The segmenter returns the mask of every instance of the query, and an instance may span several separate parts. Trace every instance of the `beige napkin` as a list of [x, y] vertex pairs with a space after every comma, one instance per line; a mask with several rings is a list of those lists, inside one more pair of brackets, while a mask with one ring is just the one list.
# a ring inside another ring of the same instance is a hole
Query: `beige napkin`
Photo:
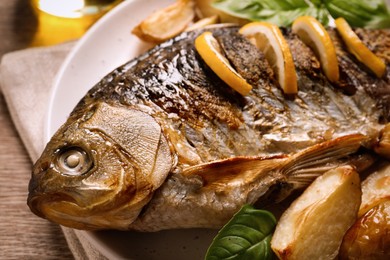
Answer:
[[[32, 161], [36, 160], [44, 148], [44, 121], [47, 111], [49, 98], [51, 91], [53, 80], [58, 70], [66, 56], [74, 45], [74, 41], [63, 44], [50, 47], [33, 48], [10, 53], [3, 56], [0, 66], [0, 87], [5, 99], [14, 123], [23, 142], [30, 156]], [[62, 227], [65, 236], [69, 246], [73, 254], [76, 259], [105, 259], [86, 237], [84, 232], [68, 228]], [[26, 172], [27, 176], [31, 172]]]

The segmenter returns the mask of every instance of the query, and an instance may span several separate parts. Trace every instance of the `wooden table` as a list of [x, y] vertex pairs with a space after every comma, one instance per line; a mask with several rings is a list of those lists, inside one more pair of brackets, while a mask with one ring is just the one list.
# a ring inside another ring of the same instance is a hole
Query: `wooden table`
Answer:
[[[59, 226], [37, 217], [31, 213], [26, 203], [28, 184], [32, 164], [12, 122], [3, 96], [0, 92], [0, 259], [72, 259], [73, 257]], [[0, 2], [0, 57], [8, 52], [26, 48], [32, 45], [40, 45], [34, 39], [40, 30], [39, 22], [30, 5], [28, 0], [9, 0]]]
[[[59, 227], [35, 216], [31, 213], [26, 204], [27, 192], [27, 187], [32, 164], [24, 148], [12, 123], [2, 95], [0, 95], [0, 253], [0, 259], [73, 259], [72, 255], [68, 247], [64, 237]], [[5, 50], [3, 42], [0, 42], [1, 52]], [[3, 10], [3, 3], [9, 1], [1, 1], [0, 10]], [[1, 23], [1, 28], [4, 29], [4, 23]]]

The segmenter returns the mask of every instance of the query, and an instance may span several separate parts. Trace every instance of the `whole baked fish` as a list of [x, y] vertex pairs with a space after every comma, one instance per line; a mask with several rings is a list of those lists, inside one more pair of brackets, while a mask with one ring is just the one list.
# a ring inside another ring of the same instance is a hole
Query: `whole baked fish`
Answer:
[[[295, 97], [284, 96], [264, 55], [239, 33], [236, 26], [220, 26], [208, 29], [215, 35], [231, 65], [254, 87], [248, 96], [242, 96], [226, 85], [201, 59], [194, 47], [194, 40], [202, 31], [186, 32], [154, 48], [110, 73], [88, 92], [75, 108], [64, 125], [57, 131], [34, 166], [29, 188], [28, 204], [34, 213], [62, 225], [80, 229], [132, 229], [150, 231], [172, 228], [207, 227], [221, 227], [244, 203], [259, 204], [281, 201], [294, 190], [304, 188], [316, 177], [331, 168], [343, 164], [352, 164], [360, 171], [366, 168], [376, 159], [366, 150], [376, 148], [387, 156], [389, 126], [384, 127], [390, 119], [390, 104], [389, 69], [382, 79], [377, 78], [347, 52], [335, 31], [329, 30], [335, 43], [340, 64], [341, 80], [333, 85], [326, 79], [313, 52], [289, 30], [283, 31], [290, 46], [297, 71], [299, 91]], [[390, 30], [372, 31], [360, 30], [359, 33], [373, 50], [388, 63]], [[377, 139], [384, 137], [381, 144]]]

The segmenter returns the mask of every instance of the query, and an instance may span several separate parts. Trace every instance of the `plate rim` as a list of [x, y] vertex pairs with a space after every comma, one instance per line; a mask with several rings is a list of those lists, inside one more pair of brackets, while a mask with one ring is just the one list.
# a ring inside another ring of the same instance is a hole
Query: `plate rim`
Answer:
[[54, 133], [51, 126], [52, 124], [53, 110], [56, 94], [58, 91], [63, 76], [69, 65], [75, 58], [80, 51], [81, 47], [84, 46], [91, 36], [95, 34], [96, 31], [109, 20], [122, 10], [127, 8], [136, 2], [140, 2], [143, 0], [127, 0], [122, 2], [115, 6], [115, 7], [105, 14], [90, 27], [81, 38], [74, 40], [77, 41], [70, 51], [66, 56], [55, 76], [52, 82], [52, 87], [50, 91], [48, 103], [48, 107], [44, 122], [44, 143], [46, 144], [51, 138]]

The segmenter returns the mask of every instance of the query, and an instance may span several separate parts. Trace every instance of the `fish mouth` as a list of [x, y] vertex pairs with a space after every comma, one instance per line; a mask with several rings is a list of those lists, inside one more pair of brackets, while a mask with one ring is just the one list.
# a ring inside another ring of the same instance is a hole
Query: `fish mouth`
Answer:
[[28, 186], [29, 194], [28, 192], [27, 204], [32, 212], [36, 215], [40, 217], [45, 218], [45, 217], [41, 211], [40, 212], [40, 207], [41, 203], [44, 199], [44, 193], [41, 189], [39, 183], [39, 176], [45, 175], [45, 171], [40, 171], [38, 174], [36, 170], [37, 168], [35, 164], [33, 171], [33, 173]]
[[69, 203], [77, 205], [76, 201], [73, 197], [66, 193], [57, 191], [47, 191], [42, 183], [42, 178], [47, 174], [47, 170], [36, 171], [37, 167], [34, 167], [34, 171], [30, 180], [28, 190], [29, 188], [29, 193], [27, 199], [27, 204], [33, 213], [38, 216], [47, 219], [51, 219], [45, 212], [44, 208], [54, 203], [63, 202]]
[[[88, 230], [92, 231], [96, 230], [107, 229], [108, 223], [111, 223], [111, 219], [101, 216], [89, 208], [80, 206], [74, 198], [67, 194], [61, 193], [32, 193], [28, 197], [28, 201], [27, 203], [33, 213], [38, 216], [57, 224], [71, 228], [82, 230]], [[119, 224], [117, 229], [123, 228], [129, 225], [126, 221], [125, 225], [114, 217], [111, 218], [114, 225], [116, 220]]]
[[38, 216], [46, 219], [50, 219], [45, 209], [46, 208], [50, 205], [54, 204], [55, 203], [66, 203], [70, 204], [77, 205], [77, 204], [74, 198], [67, 194], [63, 193], [47, 193], [34, 190], [35, 191], [30, 191], [28, 196], [27, 203], [30, 209], [34, 214]]
[[35, 194], [31, 194], [31, 191], [28, 196], [27, 203], [28, 206], [33, 213], [38, 216], [42, 218], [46, 218], [42, 212], [41, 212], [40, 208], [40, 204], [42, 200], [42, 196], [37, 195]]
[[70, 196], [66, 194], [60, 193], [34, 193], [29, 195], [27, 203], [33, 213], [38, 216], [45, 219], [58, 224], [72, 228], [84, 230], [95, 230], [99, 229], [99, 225], [96, 225], [92, 222], [85, 222], [85, 217], [86, 217], [84, 209], [78, 205], [74, 199]]

